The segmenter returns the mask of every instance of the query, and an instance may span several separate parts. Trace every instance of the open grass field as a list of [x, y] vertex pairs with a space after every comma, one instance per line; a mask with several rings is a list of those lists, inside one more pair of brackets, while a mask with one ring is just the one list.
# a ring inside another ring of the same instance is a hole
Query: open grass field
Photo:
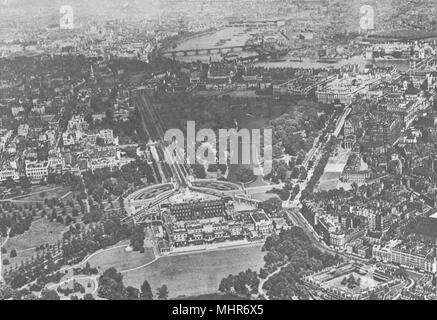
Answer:
[[318, 189], [318, 191], [326, 191], [330, 190], [337, 189], [338, 186], [340, 182], [341, 173], [335, 172], [325, 172], [321, 178], [319, 182]]
[[12, 237], [13, 238], [9, 239], [5, 247], [9, 251], [13, 248], [17, 250], [19, 256], [21, 251], [26, 250], [49, 243], [50, 244], [54, 243], [62, 239], [62, 233], [66, 227], [61, 224], [53, 222], [49, 222], [46, 218], [41, 218], [34, 221], [28, 231], [21, 235]]
[[264, 201], [268, 200], [272, 198], [278, 198], [279, 200], [279, 196], [275, 194], [271, 193], [260, 193], [258, 194], [254, 194], [253, 193], [252, 198], [256, 200]]
[[140, 287], [144, 280], [148, 280], [153, 290], [164, 284], [168, 285], [169, 293], [169, 298], [173, 298], [185, 296], [194, 296], [215, 293], [218, 289], [221, 280], [231, 274], [236, 274], [250, 268], [258, 271], [264, 264], [264, 254], [261, 250], [261, 244], [260, 246], [235, 248], [224, 250], [202, 252], [183, 255], [176, 255], [163, 257], [145, 268], [124, 274], [124, 282], [126, 286]]
[[127, 252], [125, 247], [119, 247], [98, 254], [92, 257], [89, 261], [91, 267], [100, 268], [98, 270], [102, 272], [109, 268], [114, 267], [119, 271], [128, 270], [134, 268], [139, 267], [146, 264], [154, 259], [154, 254], [152, 248], [146, 248], [145, 253], [133, 252]]
[[350, 151], [338, 147], [335, 152], [335, 155], [330, 158], [326, 167], [324, 173], [320, 179], [318, 187], [318, 191], [326, 191], [336, 189], [343, 187], [345, 190], [350, 188], [349, 184], [342, 183], [340, 180], [341, 175], [346, 164], [349, 156], [350, 155]]
[[[4, 257], [8, 259], [10, 263], [10, 266], [5, 266], [5, 269], [15, 265], [19, 265], [37, 254], [36, 247], [47, 244], [52, 244], [62, 239], [62, 233], [66, 227], [58, 223], [50, 222], [44, 218], [39, 219], [34, 221], [28, 231], [21, 235], [10, 238], [5, 246], [8, 252]], [[9, 254], [12, 249], [17, 250], [17, 256], [14, 258], [10, 258]]]
[[194, 181], [192, 184], [197, 187], [204, 188], [212, 189], [220, 191], [236, 191], [240, 189], [238, 185], [224, 181], [215, 181], [211, 180], [207, 181], [201, 181], [203, 180], [199, 181]]
[[[368, 276], [364, 276], [359, 274], [355, 272], [354, 272], [338, 277], [326, 282], [328, 286], [335, 287], [342, 290], [353, 293], [358, 293], [364, 290], [367, 290], [375, 287], [381, 284], [377, 281]], [[348, 286], [341, 283], [343, 279], [349, 277], [347, 276], [351, 275], [356, 279], [360, 279], [360, 285], [355, 287], [356, 288], [348, 288]]]
[[25, 195], [18, 197], [12, 199], [18, 202], [31, 202], [29, 203], [38, 202], [44, 202], [45, 199], [57, 198], [58, 199], [68, 200], [71, 198], [65, 197], [69, 192], [69, 188], [59, 187], [43, 187], [37, 186], [39, 187], [33, 187], [29, 195]]

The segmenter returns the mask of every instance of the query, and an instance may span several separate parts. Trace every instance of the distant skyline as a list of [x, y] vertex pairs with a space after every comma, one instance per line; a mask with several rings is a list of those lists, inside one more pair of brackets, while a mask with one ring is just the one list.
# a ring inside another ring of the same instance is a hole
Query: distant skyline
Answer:
[[58, 15], [60, 7], [64, 5], [70, 5], [74, 8], [76, 16], [83, 17], [93, 16], [98, 17], [129, 17], [142, 15], [145, 17], [158, 15], [160, 8], [161, 1], [151, 0], [113, 0], [109, 1], [105, 0], [30, 0], [8, 0], [4, 3], [5, 0], [0, 0], [2, 5], [0, 12], [1, 20], [7, 20], [12, 16], [19, 14], [26, 16], [31, 15], [45, 18], [52, 15]]

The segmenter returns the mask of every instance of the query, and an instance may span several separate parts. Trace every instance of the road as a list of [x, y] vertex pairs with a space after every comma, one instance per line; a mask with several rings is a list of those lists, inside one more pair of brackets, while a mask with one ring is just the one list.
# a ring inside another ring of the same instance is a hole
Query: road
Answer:
[[73, 269], [78, 268], [82, 266], [88, 262], [91, 259], [97, 255], [105, 252], [120, 248], [125, 248], [129, 246], [126, 244], [123, 245], [119, 245], [104, 249], [102, 249], [91, 254], [86, 257], [80, 262], [73, 266], [70, 266], [62, 268], [58, 271], [63, 272], [68, 271]]
[[[79, 268], [88, 262], [92, 258], [99, 254], [112, 250], [119, 248], [124, 248], [129, 245], [125, 244], [123, 245], [118, 245], [108, 248], [99, 250], [94, 253], [87, 256], [80, 262], [75, 265], [71, 266], [64, 267], [59, 270], [59, 272], [64, 273], [71, 271], [76, 268]], [[86, 276], [81, 275], [75, 276], [74, 275], [69, 278], [64, 280], [59, 283], [46, 286], [46, 288], [51, 290], [60, 286], [68, 283], [74, 280], [82, 279], [86, 280], [90, 280], [94, 282], [94, 289], [92, 293], [93, 295], [97, 292], [98, 288], [98, 282], [97, 280], [100, 275]], [[36, 283], [34, 280], [33, 282], [26, 284], [22, 289]]]
[[[286, 208], [298, 207], [301, 208], [300, 198], [303, 190], [305, 190], [307, 185], [314, 173], [314, 169], [317, 165], [322, 155], [322, 153], [326, 144], [331, 138], [333, 136], [330, 136], [326, 143], [320, 143], [320, 140], [324, 134], [329, 136], [329, 133], [324, 133], [333, 119], [335, 112], [326, 124], [324, 128], [314, 141], [311, 150], [307, 153], [303, 162], [303, 166], [307, 172], [307, 176], [306, 180], [302, 182], [298, 182], [299, 188], [299, 193], [295, 196], [294, 201], [290, 203], [292, 194], [291, 194], [287, 201], [285, 201], [284, 206]], [[337, 121], [337, 126], [335, 131], [339, 133], [341, 129], [347, 116], [352, 110], [349, 105], [341, 116]], [[311, 159], [315, 161], [312, 166], [309, 170], [308, 165]]]
[[359, 257], [353, 256], [348, 255], [331, 248], [322, 240], [321, 240], [319, 236], [312, 226], [305, 218], [299, 210], [290, 211], [292, 210], [286, 210], [287, 215], [294, 225], [300, 227], [307, 235], [313, 242], [316, 247], [323, 252], [325, 252], [342, 257], [346, 261], [352, 261], [367, 262], [368, 260]]
[[7, 231], [7, 235], [5, 240], [0, 244], [0, 248], [1, 248], [6, 245], [6, 244], [8, 241], [10, 237], [9, 235], [11, 228], [8, 228]]
[[349, 114], [351, 113], [352, 109], [350, 105], [348, 105], [345, 109], [342, 115], [339, 119], [337, 123], [336, 130], [335, 128], [334, 135], [336, 137], [338, 137], [339, 134], [344, 125], [346, 119]]
[[320, 240], [319, 236], [312, 226], [305, 218], [298, 209], [294, 209], [296, 210], [285, 210], [287, 216], [293, 224], [294, 225], [300, 227], [314, 243], [318, 248], [325, 252], [329, 252], [333, 253], [333, 252], [337, 253], [326, 245], [324, 242]]
[[312, 159], [314, 159], [314, 163], [312, 167], [308, 170], [306, 167], [307, 171], [307, 175], [306, 179], [302, 182], [298, 182], [299, 188], [299, 193], [295, 196], [294, 201], [290, 202], [291, 198], [291, 194], [289, 198], [283, 205], [284, 208], [301, 208], [302, 206], [301, 202], [301, 198], [303, 190], [305, 190], [314, 173], [314, 169], [317, 165], [323, 153], [324, 148], [325, 144], [319, 144], [315, 149], [313, 153]]

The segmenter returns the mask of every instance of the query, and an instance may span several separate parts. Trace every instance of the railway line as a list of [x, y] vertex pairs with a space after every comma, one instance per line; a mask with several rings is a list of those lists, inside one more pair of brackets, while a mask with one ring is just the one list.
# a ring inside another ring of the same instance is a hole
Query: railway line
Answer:
[[135, 99], [135, 103], [141, 117], [144, 130], [149, 136], [151, 142], [156, 142], [156, 147], [160, 162], [156, 163], [160, 168], [160, 173], [161, 175], [169, 171], [164, 165], [165, 158], [172, 160], [171, 163], [167, 163], [170, 168], [171, 173], [179, 187], [185, 187], [189, 185], [187, 178], [189, 174], [188, 167], [179, 163], [184, 163], [182, 156], [178, 153], [175, 155], [170, 152], [165, 146], [163, 141], [165, 132], [164, 131], [162, 121], [149, 99], [145, 94], [139, 94]]

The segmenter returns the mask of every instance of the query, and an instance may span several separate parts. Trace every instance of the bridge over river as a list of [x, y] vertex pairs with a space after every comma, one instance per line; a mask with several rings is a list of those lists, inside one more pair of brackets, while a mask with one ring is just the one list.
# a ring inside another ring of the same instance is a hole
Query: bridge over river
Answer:
[[260, 47], [253, 45], [237, 45], [235, 46], [216, 47], [204, 48], [198, 48], [179, 50], [171, 50], [163, 52], [162, 54], [167, 57], [173, 57], [182, 56], [197, 55], [206, 54], [221, 53], [221, 54], [233, 52], [239, 52], [247, 50], [256, 50]]

